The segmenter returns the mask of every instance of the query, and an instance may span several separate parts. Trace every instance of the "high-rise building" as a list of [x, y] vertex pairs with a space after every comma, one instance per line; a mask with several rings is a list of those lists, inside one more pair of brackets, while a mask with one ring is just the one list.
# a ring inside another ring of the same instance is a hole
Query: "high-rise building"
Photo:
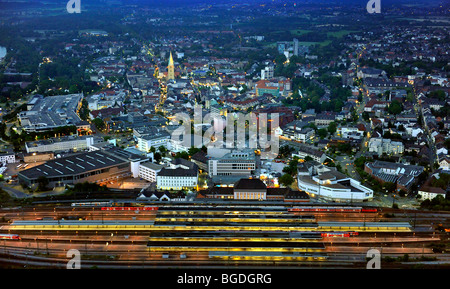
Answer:
[[294, 38], [293, 41], [294, 45], [293, 49], [293, 53], [296, 57], [297, 56], [299, 55], [299, 43], [298, 39]]
[[167, 80], [174, 80], [175, 78], [174, 67], [174, 63], [171, 51], [170, 53], [170, 57], [169, 60], [168, 71]]

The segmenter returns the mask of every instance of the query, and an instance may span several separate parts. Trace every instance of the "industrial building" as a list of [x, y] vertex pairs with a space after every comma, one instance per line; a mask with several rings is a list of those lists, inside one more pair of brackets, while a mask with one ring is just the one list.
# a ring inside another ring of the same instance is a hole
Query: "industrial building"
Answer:
[[148, 158], [136, 155], [115, 147], [106, 147], [104, 149], [76, 154], [66, 157], [51, 160], [41, 165], [19, 172], [18, 177], [20, 183], [30, 186], [37, 184], [44, 176], [48, 181], [48, 185], [52, 187], [58, 186], [71, 185], [78, 183], [86, 182], [98, 183], [116, 180], [127, 177], [138, 177], [139, 173], [139, 166], [141, 162], [148, 161]]

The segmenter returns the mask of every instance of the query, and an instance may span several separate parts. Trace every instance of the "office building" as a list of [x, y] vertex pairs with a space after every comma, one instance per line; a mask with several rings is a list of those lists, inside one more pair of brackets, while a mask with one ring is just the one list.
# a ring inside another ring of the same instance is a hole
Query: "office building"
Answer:
[[140, 127], [133, 129], [134, 138], [135, 138], [137, 142], [137, 146], [138, 150], [145, 152], [150, 152], [151, 147], [154, 147], [157, 151], [160, 146], [162, 146], [169, 150], [171, 149], [171, 135], [165, 130], [161, 129], [157, 127]]
[[150, 162], [145, 162], [140, 164], [139, 169], [139, 177], [146, 180], [150, 182], [156, 182], [157, 180], [157, 176], [158, 174], [164, 166]]
[[197, 188], [198, 180], [198, 171], [191, 169], [185, 169], [180, 167], [178, 168], [169, 168], [164, 167], [160, 171], [157, 176], [157, 190], [191, 190]]
[[208, 160], [208, 171], [210, 176], [226, 176], [247, 177], [253, 174], [256, 169], [256, 160], [254, 152], [233, 152], [223, 155], [225, 156], [212, 158]]

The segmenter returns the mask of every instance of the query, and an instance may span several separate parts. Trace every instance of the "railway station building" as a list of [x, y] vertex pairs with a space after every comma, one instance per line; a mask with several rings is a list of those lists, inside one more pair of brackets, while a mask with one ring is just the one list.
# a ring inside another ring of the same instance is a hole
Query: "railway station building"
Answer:
[[233, 200], [266, 201], [264, 200], [273, 201], [296, 202], [309, 202], [309, 195], [302, 191], [293, 191], [289, 188], [268, 188], [264, 182], [259, 179], [242, 178], [235, 183], [233, 187], [227, 186], [215, 186], [203, 191], [199, 191], [198, 198], [224, 199]]

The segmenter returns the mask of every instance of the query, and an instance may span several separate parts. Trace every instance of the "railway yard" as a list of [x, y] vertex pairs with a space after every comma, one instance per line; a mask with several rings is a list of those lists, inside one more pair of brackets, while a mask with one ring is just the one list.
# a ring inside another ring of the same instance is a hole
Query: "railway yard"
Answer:
[[0, 235], [0, 261], [3, 267], [20, 268], [66, 268], [74, 248], [80, 255], [80, 268], [190, 268], [202, 266], [206, 268], [229, 268], [237, 265], [249, 268], [294, 267], [347, 268], [366, 268], [369, 250], [376, 249], [381, 253], [381, 268], [406, 268], [417, 267], [443, 268], [449, 266], [448, 242], [450, 222], [450, 213], [340, 206], [321, 204], [317, 206], [285, 205], [218, 204], [214, 205], [180, 203], [128, 204], [98, 203], [49, 204], [26, 208], [0, 209], [1, 226]]

